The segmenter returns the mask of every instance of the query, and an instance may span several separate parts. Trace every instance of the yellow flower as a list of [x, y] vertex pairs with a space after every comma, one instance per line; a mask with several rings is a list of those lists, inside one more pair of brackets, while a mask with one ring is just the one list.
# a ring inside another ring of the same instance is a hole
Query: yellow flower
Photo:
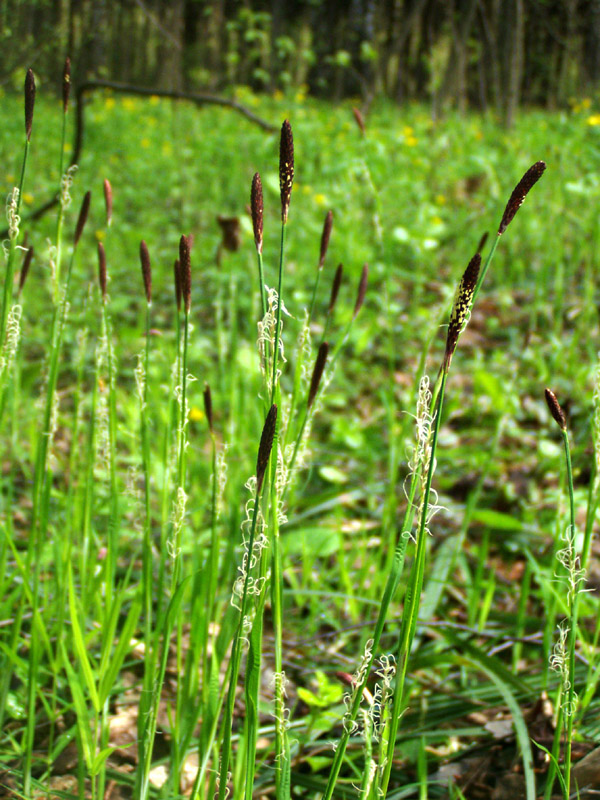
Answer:
[[322, 193], [318, 193], [314, 195], [314, 201], [316, 205], [322, 208], [323, 208], [328, 205], [328, 201], [326, 196]]
[[446, 197], [442, 194], [437, 194], [435, 197], [435, 203], [438, 205], [444, 205], [446, 202]]
[[403, 134], [405, 138], [413, 136], [414, 132], [414, 129], [410, 126], [405, 126], [403, 130]]
[[412, 135], [406, 135], [405, 138], [405, 144], [410, 147], [416, 146], [418, 142], [417, 138]]
[[200, 408], [196, 407], [191, 407], [189, 413], [189, 417], [190, 421], [197, 422], [201, 422], [205, 417], [204, 413]]
[[32, 204], [34, 200], [34, 196], [32, 194], [28, 193], [23, 193], [22, 198], [24, 203], [28, 205]]
[[129, 97], [124, 97], [122, 100], [122, 107], [129, 111], [134, 111], [137, 105], [136, 102], [133, 98]]
[[600, 114], [596, 114], [589, 116], [587, 119], [587, 124], [590, 126], [596, 126], [600, 125]]
[[591, 106], [591, 99], [589, 98], [583, 98], [580, 104], [582, 109], [588, 110]]
[[141, 147], [147, 150], [150, 146], [150, 140], [146, 137], [144, 137], [140, 142]]
[[149, 101], [151, 105], [158, 105], [160, 102], [160, 97], [156, 95], [151, 95]]
[[115, 105], [115, 101], [114, 97], [110, 96], [111, 97], [106, 97], [104, 105], [107, 110], [111, 110]]
[[95, 231], [95, 237], [97, 241], [102, 241], [106, 238], [106, 234], [105, 230], [100, 229]]

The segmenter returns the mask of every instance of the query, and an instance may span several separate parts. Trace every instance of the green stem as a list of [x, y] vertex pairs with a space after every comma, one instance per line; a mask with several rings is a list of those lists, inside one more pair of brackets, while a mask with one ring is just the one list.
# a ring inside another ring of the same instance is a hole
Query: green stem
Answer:
[[281, 231], [280, 254], [278, 288], [278, 298], [276, 324], [273, 357], [272, 387], [271, 392], [271, 405], [274, 401], [277, 383], [277, 376], [279, 353], [279, 341], [281, 329], [282, 301], [283, 262], [284, 258], [285, 234], [285, 222], [282, 222]]

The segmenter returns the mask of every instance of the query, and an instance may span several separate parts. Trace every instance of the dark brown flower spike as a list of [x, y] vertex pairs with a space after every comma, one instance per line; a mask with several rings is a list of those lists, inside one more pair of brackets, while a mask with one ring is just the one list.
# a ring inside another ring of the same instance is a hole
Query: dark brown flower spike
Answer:
[[291, 124], [286, 119], [282, 125], [280, 143], [279, 177], [282, 215], [282, 222], [287, 223], [289, 207], [294, 176], [294, 148]]
[[103, 244], [99, 241], [97, 245], [99, 278], [99, 284], [103, 302], [106, 302], [107, 288], [107, 279], [106, 256]]
[[23, 262], [20, 273], [19, 282], [18, 293], [21, 294], [27, 278], [30, 267], [34, 254], [34, 247], [32, 246], [27, 249]]
[[103, 184], [104, 188], [104, 193], [106, 213], [107, 226], [110, 226], [112, 220], [113, 204], [113, 195], [111, 183], [108, 179], [105, 179]]
[[77, 246], [80, 239], [88, 217], [91, 199], [91, 191], [88, 190], [83, 199], [74, 235], [74, 246]]
[[567, 427], [566, 417], [554, 393], [549, 388], [545, 388], [545, 399], [552, 416], [559, 426], [562, 431], [566, 431]]
[[513, 219], [528, 193], [541, 177], [546, 168], [545, 161], [538, 161], [530, 167], [521, 179], [513, 191], [506, 206], [498, 231], [498, 235], [502, 234]]
[[366, 135], [366, 130], [365, 123], [363, 115], [359, 109], [353, 106], [352, 112], [357, 125], [364, 137], [365, 133]]
[[481, 253], [476, 253], [469, 263], [464, 273], [458, 288], [448, 327], [444, 365], [448, 368], [464, 325], [468, 317], [481, 265]]
[[353, 313], [353, 319], [356, 318], [364, 302], [368, 281], [368, 264], [364, 264], [357, 292], [357, 296]]
[[34, 76], [32, 69], [28, 69], [25, 80], [24, 91], [25, 123], [25, 128], [27, 140], [30, 141], [31, 135], [35, 100], [36, 88]]
[[66, 115], [68, 109], [71, 86], [71, 65], [70, 58], [67, 57], [64, 64], [63, 74], [62, 89], [63, 107], [63, 111]]
[[277, 406], [273, 404], [268, 413], [264, 425], [258, 451], [256, 470], [257, 486], [257, 494], [261, 491], [273, 444], [276, 429], [277, 417]]
[[213, 433], [213, 420], [212, 403], [212, 399], [210, 387], [208, 384], [205, 384], [203, 394], [205, 413], [210, 432]]
[[308, 396], [307, 405], [307, 409], [310, 409], [313, 404], [317, 394], [327, 360], [329, 350], [329, 346], [328, 342], [322, 342], [319, 348], [312, 375]]
[[337, 268], [334, 277], [332, 284], [331, 291], [330, 300], [328, 309], [328, 313], [332, 312], [335, 306], [339, 292], [343, 275], [343, 265], [340, 263]]
[[476, 251], [477, 253], [481, 253], [483, 250], [487, 241], [489, 233], [486, 231], [482, 236], [480, 240]]
[[263, 242], [263, 217], [264, 211], [262, 182], [258, 172], [253, 176], [251, 190], [251, 212], [255, 243], [258, 254], [262, 254]]
[[174, 283], [175, 293], [177, 308], [178, 312], [181, 311], [182, 299], [181, 274], [179, 258], [174, 261]]
[[182, 235], [180, 239], [179, 251], [181, 290], [185, 313], [189, 314], [191, 306], [191, 267], [190, 244], [187, 236]]
[[151, 265], [149, 253], [147, 246], [143, 239], [140, 244], [140, 260], [145, 292], [148, 305], [151, 305], [152, 285], [152, 280]]
[[332, 229], [333, 217], [331, 209], [327, 214], [324, 223], [321, 240], [320, 248], [319, 269], [323, 268], [326, 256]]
[[239, 217], [229, 217], [218, 215], [216, 219], [221, 229], [222, 235], [222, 247], [229, 252], [236, 252], [240, 249], [241, 243], [241, 230]]

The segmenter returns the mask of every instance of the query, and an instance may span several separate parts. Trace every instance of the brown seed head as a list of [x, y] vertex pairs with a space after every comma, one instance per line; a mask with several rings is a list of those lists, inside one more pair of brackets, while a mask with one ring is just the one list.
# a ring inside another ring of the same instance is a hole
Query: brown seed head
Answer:
[[482, 236], [479, 242], [476, 253], [481, 253], [483, 250], [487, 241], [488, 237], [488, 232], [486, 231]]
[[229, 217], [218, 215], [216, 219], [221, 229], [222, 235], [222, 247], [229, 252], [236, 252], [240, 249], [241, 243], [241, 230], [239, 217]]
[[210, 387], [208, 384], [205, 384], [203, 395], [205, 412], [210, 432], [213, 433], [213, 422], [212, 403], [212, 399]]
[[506, 206], [498, 231], [498, 236], [503, 233], [514, 217], [529, 192], [535, 184], [541, 177], [546, 168], [545, 161], [538, 161], [530, 167], [521, 179], [513, 191]]
[[262, 254], [263, 242], [263, 216], [264, 212], [262, 182], [258, 172], [253, 176], [251, 190], [251, 212], [255, 243], [258, 254]]
[[366, 293], [368, 281], [368, 265], [364, 264], [359, 283], [355, 305], [353, 313], [353, 319], [356, 318], [363, 304]]
[[182, 297], [181, 274], [180, 262], [178, 258], [174, 262], [174, 280], [175, 294], [178, 313], [181, 311]]
[[324, 265], [332, 229], [333, 217], [331, 209], [327, 214], [324, 223], [321, 240], [320, 249], [319, 265], [318, 268], [322, 269]]
[[366, 130], [365, 123], [363, 115], [359, 109], [353, 106], [352, 112], [357, 125], [364, 137], [365, 133], [366, 135]]
[[34, 75], [31, 67], [26, 74], [24, 89], [25, 124], [25, 126], [27, 141], [29, 141], [31, 137], [36, 89]]
[[143, 239], [140, 244], [140, 256], [141, 268], [143, 279], [146, 297], [149, 306], [151, 303], [152, 281], [151, 265], [149, 253], [147, 246]]
[[71, 65], [70, 58], [67, 57], [64, 64], [62, 88], [63, 106], [63, 111], [66, 115], [68, 108], [71, 86]]
[[27, 278], [33, 256], [34, 256], [34, 247], [32, 246], [27, 249], [23, 262], [20, 273], [19, 282], [18, 293], [21, 294], [26, 280]]
[[110, 226], [112, 220], [113, 204], [113, 193], [111, 184], [109, 180], [105, 178], [104, 183], [104, 193], [106, 213], [107, 226]]
[[180, 239], [179, 251], [181, 287], [182, 296], [185, 313], [189, 314], [191, 306], [191, 267], [190, 244], [187, 236], [182, 235]]
[[549, 388], [545, 388], [545, 399], [552, 416], [562, 430], [566, 432], [567, 426], [566, 417], [554, 393]]
[[106, 256], [104, 247], [101, 241], [97, 243], [99, 278], [99, 283], [103, 302], [106, 302], [107, 286], [107, 279]]
[[76, 247], [80, 239], [88, 217], [91, 199], [91, 191], [88, 190], [83, 199], [74, 235], [74, 246]]
[[312, 375], [308, 396], [307, 405], [307, 409], [310, 409], [313, 404], [317, 394], [327, 360], [329, 350], [329, 346], [328, 342], [322, 342], [319, 348]]
[[274, 403], [268, 413], [264, 425], [259, 446], [258, 452], [256, 469], [257, 487], [257, 494], [261, 491], [273, 444], [276, 429], [277, 417], [277, 407]]
[[343, 265], [340, 263], [337, 268], [334, 277], [332, 284], [331, 291], [330, 300], [328, 309], [328, 313], [332, 312], [335, 306], [340, 288], [343, 275]]
[[289, 120], [285, 120], [282, 126], [280, 142], [279, 176], [282, 216], [283, 223], [287, 223], [289, 207], [294, 176], [294, 150], [292, 130]]
[[458, 288], [448, 327], [445, 357], [445, 368], [448, 368], [457, 344], [459, 336], [468, 317], [481, 265], [481, 253], [476, 253], [470, 261], [464, 273]]

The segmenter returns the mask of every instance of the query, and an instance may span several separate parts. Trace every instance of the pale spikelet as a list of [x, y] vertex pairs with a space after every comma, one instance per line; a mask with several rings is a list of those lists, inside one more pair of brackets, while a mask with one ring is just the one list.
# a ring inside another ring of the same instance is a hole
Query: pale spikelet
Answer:
[[[272, 383], [273, 378], [270, 359], [275, 346], [276, 323], [279, 298], [276, 290], [265, 286], [267, 301], [267, 310], [262, 320], [257, 323], [258, 334], [257, 343], [261, 371], [271, 393]], [[279, 349], [279, 364], [286, 363], [284, 348], [283, 335], [284, 322], [283, 315], [290, 316], [285, 307], [282, 303], [282, 317], [280, 322]], [[281, 369], [277, 368], [276, 383], [281, 375]]]
[[19, 199], [19, 191], [18, 187], [14, 187], [7, 197], [6, 206], [6, 216], [8, 224], [8, 229], [9, 239], [13, 240], [17, 238], [19, 234], [19, 228], [21, 220], [20, 216], [18, 215]]
[[498, 230], [498, 235], [502, 235], [516, 214], [530, 190], [541, 177], [546, 168], [545, 161], [538, 161], [529, 168], [523, 176], [513, 191], [505, 208]]
[[78, 169], [76, 164], [70, 166], [62, 176], [60, 185], [61, 189], [60, 198], [61, 209], [64, 211], [71, 205], [72, 200], [70, 192], [74, 180], [75, 174]]
[[20, 324], [22, 313], [22, 307], [18, 304], [14, 304], [10, 309], [7, 316], [6, 327], [6, 337], [2, 354], [0, 361], [0, 375], [6, 371], [11, 369], [17, 351], [20, 338]]
[[287, 222], [292, 189], [294, 177], [294, 151], [293, 136], [291, 126], [288, 120], [285, 120], [282, 126], [280, 141], [279, 176], [281, 204], [281, 217], [284, 224]]
[[[242, 524], [242, 559], [232, 589], [231, 605], [241, 611], [241, 603], [245, 586], [247, 595], [260, 595], [268, 576], [253, 577], [252, 572], [258, 564], [262, 553], [269, 545], [268, 538], [265, 534], [266, 524], [260, 506], [257, 513], [255, 535], [252, 547], [252, 552], [249, 552], [250, 533], [254, 511], [254, 505], [257, 500], [256, 493], [257, 479], [253, 476], [247, 483], [246, 487], [251, 495], [245, 506], [245, 518]], [[251, 622], [250, 616], [243, 621], [244, 631], [248, 629]]]
[[570, 631], [570, 626], [568, 620], [563, 620], [558, 626], [558, 638], [554, 646], [550, 660], [550, 667], [559, 674], [562, 689], [561, 696], [561, 707], [565, 716], [570, 716], [574, 713], [577, 703], [577, 695], [573, 692], [573, 702], [571, 703], [569, 697], [571, 686], [571, 682], [569, 676], [569, 666], [568, 643]]
[[327, 214], [324, 223], [321, 239], [320, 248], [320, 252], [318, 268], [321, 269], [323, 268], [329, 244], [332, 229], [333, 219], [333, 213], [330, 209]]
[[174, 502], [172, 514], [172, 537], [167, 543], [167, 549], [169, 554], [173, 561], [177, 560], [180, 554], [180, 550], [176, 548], [175, 543], [179, 540], [179, 535], [183, 527], [185, 520], [188, 496], [182, 486], [177, 487], [177, 494]]
[[222, 512], [224, 504], [224, 497], [227, 480], [227, 476], [228, 468], [226, 460], [228, 446], [225, 442], [218, 451], [216, 457], [216, 471], [217, 481], [216, 504], [216, 514], [218, 520]]
[[71, 64], [70, 59], [68, 56], [65, 60], [63, 71], [62, 87], [63, 109], [63, 113], [66, 114], [68, 110], [69, 101], [71, 86]]
[[25, 125], [25, 129], [27, 140], [30, 141], [32, 130], [36, 88], [33, 71], [28, 69], [25, 80], [24, 91]]
[[554, 393], [549, 388], [545, 388], [545, 399], [552, 417], [560, 427], [562, 431], [566, 431], [567, 427], [566, 417]]
[[396, 672], [396, 663], [393, 655], [382, 655], [378, 660], [375, 673], [379, 680], [375, 686], [373, 694], [373, 701], [370, 706], [369, 711], [373, 728], [373, 737], [375, 741], [379, 740], [385, 726], [386, 718], [393, 700], [393, 683]]
[[258, 253], [261, 254], [263, 246], [263, 221], [264, 211], [262, 181], [258, 172], [253, 177], [251, 189], [251, 212], [255, 244]]
[[358, 691], [366, 675], [372, 661], [373, 638], [366, 642], [364, 651], [359, 665], [351, 680], [352, 688], [350, 692], [344, 694], [343, 701], [346, 708], [342, 721], [343, 726], [345, 731], [351, 735], [358, 730], [358, 723], [350, 717], [352, 717], [351, 711], [357, 696]]
[[145, 387], [146, 383], [145, 360], [145, 351], [140, 351], [137, 356], [137, 362], [134, 371], [134, 376], [141, 410], [145, 409]]

